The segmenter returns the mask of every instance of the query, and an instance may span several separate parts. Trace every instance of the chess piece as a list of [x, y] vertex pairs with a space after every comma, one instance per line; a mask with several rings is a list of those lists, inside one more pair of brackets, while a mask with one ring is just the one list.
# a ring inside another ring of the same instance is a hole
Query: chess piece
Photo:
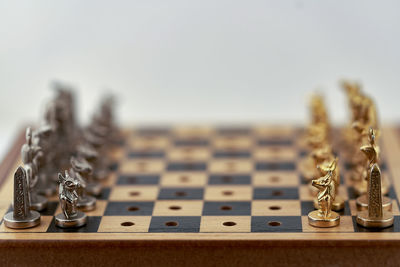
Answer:
[[38, 180], [38, 163], [40, 155], [41, 149], [40, 147], [33, 144], [32, 139], [32, 130], [28, 127], [26, 131], [26, 143], [22, 146], [21, 151], [21, 156], [28, 179], [29, 192], [30, 204], [30, 208], [34, 210], [40, 211], [44, 210], [47, 206], [47, 199], [37, 193], [36, 185]]
[[6, 227], [18, 229], [29, 228], [36, 226], [40, 224], [40, 214], [36, 211], [30, 211], [30, 204], [29, 195], [28, 178], [27, 173], [23, 167], [18, 167], [14, 175], [14, 197], [13, 204], [14, 210], [6, 214], [3, 219]]
[[340, 221], [340, 216], [336, 212], [332, 211], [332, 204], [335, 198], [336, 193], [335, 192], [336, 187], [335, 182], [333, 178], [333, 171], [335, 170], [337, 163], [337, 159], [335, 159], [326, 167], [321, 167], [326, 174], [326, 175], [312, 181], [312, 185], [318, 188], [320, 191], [317, 197], [318, 203], [318, 210], [312, 211], [308, 214], [308, 220], [310, 225], [317, 227], [333, 227], [339, 225]]
[[33, 144], [41, 148], [41, 150], [38, 154], [37, 158], [38, 168], [38, 178], [37, 189], [38, 193], [48, 197], [53, 196], [57, 191], [56, 183], [54, 181], [54, 175], [57, 173], [53, 165], [53, 155], [54, 155], [52, 147], [52, 135], [53, 131], [50, 125], [43, 125], [38, 129], [33, 132]]
[[76, 191], [79, 186], [79, 182], [74, 178], [70, 176], [66, 170], [64, 178], [60, 172], [59, 177], [59, 183], [60, 181], [59, 190], [59, 197], [62, 213], [55, 216], [55, 222], [56, 226], [63, 228], [75, 228], [80, 227], [86, 224], [87, 220], [86, 214], [82, 212], [77, 209], [78, 195]]
[[319, 148], [315, 149], [309, 154], [308, 159], [308, 164], [303, 165], [301, 169], [303, 177], [307, 180], [311, 180], [320, 175], [320, 170], [316, 168], [319, 165], [323, 164], [324, 162], [333, 160], [333, 156], [331, 148], [328, 144], [324, 144]]
[[367, 196], [368, 200], [368, 209], [359, 212], [356, 219], [357, 223], [362, 226], [368, 228], [385, 228], [393, 225], [394, 219], [392, 212], [383, 209], [382, 204], [381, 178], [381, 172], [378, 164], [374, 163], [368, 173], [369, 177], [368, 182], [369, 183]]
[[[376, 144], [376, 131], [371, 127], [369, 130], [368, 141], [369, 139], [369, 144], [361, 147], [360, 150], [366, 156], [368, 163], [367, 170], [366, 168], [365, 174], [369, 172], [374, 164], [378, 164], [379, 156], [379, 148]], [[356, 202], [358, 210], [365, 210], [368, 206], [368, 199], [366, 193], [357, 198]], [[383, 196], [382, 201], [382, 205], [384, 210], [392, 210], [392, 202], [390, 198]], [[361, 185], [358, 185], [358, 188], [362, 187], [364, 192], [368, 192], [370, 184], [368, 180], [370, 175], [366, 175], [364, 180], [362, 180]], [[381, 191], [383, 195], [389, 189], [385, 189]]]
[[77, 187], [78, 199], [77, 206], [80, 210], [85, 211], [90, 211], [95, 209], [96, 205], [96, 198], [91, 196], [87, 195], [86, 191], [88, 176], [92, 174], [92, 168], [86, 160], [82, 158], [71, 157], [71, 164], [72, 168], [70, 170], [70, 176], [71, 176], [78, 180], [79, 184], [78, 189]]
[[108, 173], [105, 169], [103, 172], [104, 167], [100, 165], [102, 164], [98, 159], [100, 154], [88, 144], [83, 144], [78, 146], [77, 151], [78, 156], [86, 160], [91, 166], [93, 170], [93, 174], [89, 176], [87, 185], [86, 190], [90, 195], [99, 196], [102, 190], [102, 186], [96, 181], [103, 180], [107, 177]]
[[[105, 138], [98, 136], [90, 131], [91, 130], [86, 130], [84, 133], [86, 143], [84, 146], [86, 151], [80, 151], [85, 153], [87, 152], [91, 154], [91, 159], [85, 157], [93, 167], [93, 176], [96, 180], [101, 181], [106, 179], [109, 175], [109, 168], [110, 163], [107, 157], [107, 152], [104, 146], [105, 144]], [[97, 152], [96, 155], [91, 151], [87, 150], [94, 150]]]
[[[332, 202], [332, 210], [335, 211], [340, 211], [344, 209], [345, 203], [343, 198], [338, 194], [339, 190], [338, 191], [340, 184], [340, 175], [339, 166], [337, 166], [337, 163], [333, 164], [331, 163], [337, 159], [333, 159], [333, 155], [332, 154], [332, 158], [329, 162], [329, 164], [327, 163], [323, 164], [325, 165], [320, 165], [317, 167], [320, 171], [322, 175], [326, 175], [328, 171], [332, 171], [332, 179], [334, 180], [335, 188], [334, 193], [335, 191], [335, 196]], [[317, 198], [315, 198], [314, 201], [314, 207], [319, 210], [319, 202]]]

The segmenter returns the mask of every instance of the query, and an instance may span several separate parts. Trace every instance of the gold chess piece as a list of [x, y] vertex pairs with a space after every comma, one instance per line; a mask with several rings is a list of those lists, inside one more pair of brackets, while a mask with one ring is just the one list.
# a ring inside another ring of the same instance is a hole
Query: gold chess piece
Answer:
[[332, 227], [336, 226], [340, 224], [340, 217], [338, 213], [332, 211], [332, 205], [335, 198], [336, 192], [335, 194], [336, 188], [335, 181], [333, 178], [333, 173], [336, 168], [337, 163], [337, 159], [334, 159], [329, 165], [321, 167], [322, 171], [326, 172], [326, 175], [312, 181], [312, 185], [318, 188], [320, 191], [317, 197], [318, 203], [318, 210], [312, 211], [308, 214], [308, 218], [309, 224], [315, 227]]
[[[358, 163], [353, 168], [350, 174], [350, 177], [354, 182], [353, 186], [356, 194], [359, 196], [366, 194], [368, 190], [368, 171], [371, 167], [373, 163], [378, 163], [379, 156], [380, 152], [379, 146], [376, 145], [378, 137], [378, 132], [371, 127], [368, 132], [365, 130], [361, 130], [362, 126], [356, 125], [355, 124], [355, 128], [360, 135], [360, 143], [364, 143], [363, 139], [368, 138], [369, 145], [360, 145], [360, 154], [358, 154], [364, 158], [358, 158]], [[381, 186], [382, 194], [385, 195], [389, 192], [390, 185], [388, 181], [381, 176], [382, 182]], [[384, 201], [385, 205], [386, 206], [388, 202]], [[367, 169], [366, 170], [365, 165], [368, 165]], [[366, 201], [364, 201], [364, 202], [366, 206]]]
[[385, 228], [393, 225], [394, 219], [393, 215], [391, 211], [384, 210], [382, 204], [381, 179], [381, 172], [379, 167], [377, 163], [374, 163], [368, 173], [369, 176], [368, 183], [369, 184], [367, 196], [368, 200], [368, 209], [359, 212], [356, 219], [357, 223], [362, 226], [368, 228]]
[[316, 168], [318, 165], [322, 165], [325, 161], [331, 160], [333, 157], [332, 153], [331, 148], [328, 144], [325, 144], [319, 148], [314, 149], [308, 156], [300, 167], [300, 169], [304, 178], [308, 180], [312, 180], [313, 179], [321, 174], [320, 170]]
[[[332, 171], [332, 179], [334, 180], [335, 188], [335, 196], [332, 202], [332, 210], [335, 211], [339, 211], [344, 209], [345, 203], [344, 199], [337, 193], [340, 191], [338, 191], [340, 183], [340, 173], [339, 166], [337, 166], [337, 160], [338, 159], [334, 159], [332, 153], [331, 155], [331, 160], [323, 166], [320, 165], [317, 167], [320, 171], [322, 175], [326, 175], [328, 171]], [[315, 198], [314, 201], [314, 207], [319, 210], [319, 202], [317, 198]], [[334, 161], [336, 161], [336, 162], [333, 166], [332, 163]], [[315, 186], [312, 184], [311, 182], [311, 186]]]
[[[368, 172], [374, 164], [378, 164], [379, 155], [380, 151], [378, 146], [376, 144], [376, 140], [377, 134], [375, 130], [371, 127], [369, 130], [368, 141], [369, 139], [369, 144], [361, 147], [360, 150], [366, 157], [368, 161], [368, 166], [366, 172], [365, 179], [360, 180], [361, 186], [365, 192], [368, 192], [370, 184], [368, 180], [369, 178]], [[365, 193], [356, 199], [357, 209], [362, 210], [367, 209], [368, 205], [368, 199]], [[392, 210], [392, 202], [390, 198], [383, 196], [382, 201], [382, 205], [384, 210]], [[387, 183], [384, 183], [383, 178], [381, 184], [382, 190], [382, 194], [385, 194], [388, 190]], [[386, 184], [385, 188], [382, 187]]]

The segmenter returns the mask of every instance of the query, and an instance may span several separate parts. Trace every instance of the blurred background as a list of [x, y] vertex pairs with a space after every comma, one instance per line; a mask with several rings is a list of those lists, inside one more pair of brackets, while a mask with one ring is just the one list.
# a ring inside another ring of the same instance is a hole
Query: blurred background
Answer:
[[89, 118], [103, 92], [114, 92], [118, 98], [118, 113], [121, 124], [172, 123], [305, 123], [307, 119], [307, 95], [316, 90], [324, 92], [332, 121], [338, 124], [347, 120], [346, 99], [338, 83], [341, 78], [355, 79], [362, 82], [365, 91], [375, 98], [381, 119], [387, 123], [394, 123], [400, 116], [398, 105], [400, 94], [400, 28], [400, 1], [302, 1], [298, 0], [278, 1], [252, 0], [246, 1], [224, 0], [179, 1], [175, 0], [161, 1], [39, 1], [0, 1], [0, 157], [4, 154], [20, 126], [27, 122], [37, 122], [43, 112], [43, 105], [53, 94], [50, 85], [54, 79], [76, 87], [80, 118], [83, 123]]

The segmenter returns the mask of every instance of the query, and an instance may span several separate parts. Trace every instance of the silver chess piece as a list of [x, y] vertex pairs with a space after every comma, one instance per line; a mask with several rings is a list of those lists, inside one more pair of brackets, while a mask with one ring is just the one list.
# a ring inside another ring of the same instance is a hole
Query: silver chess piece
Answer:
[[24, 168], [20, 166], [16, 171], [14, 175], [14, 197], [13, 204], [14, 210], [6, 214], [3, 219], [6, 227], [17, 229], [30, 228], [36, 226], [40, 224], [40, 212], [30, 210], [29, 190], [28, 183], [28, 177], [26, 172]]
[[28, 178], [29, 193], [30, 203], [30, 208], [34, 210], [41, 211], [47, 208], [47, 202], [48, 202], [46, 198], [40, 195], [38, 195], [36, 187], [38, 180], [38, 163], [41, 156], [42, 150], [40, 146], [34, 145], [32, 141], [33, 137], [32, 136], [32, 132], [31, 128], [27, 128], [26, 133], [26, 143], [22, 146], [21, 151], [21, 156], [25, 171]]
[[57, 173], [53, 165], [54, 161], [54, 154], [52, 146], [53, 137], [53, 133], [51, 125], [43, 125], [33, 132], [33, 144], [42, 148], [38, 155], [38, 180], [37, 189], [38, 193], [48, 197], [53, 195], [57, 192], [57, 188], [54, 177]]
[[59, 176], [59, 197], [62, 213], [55, 216], [55, 222], [56, 226], [63, 228], [75, 228], [80, 227], [86, 224], [87, 220], [86, 214], [82, 212], [77, 209], [78, 197], [77, 189], [79, 186], [79, 181], [73, 177], [70, 176], [66, 170], [65, 174], [65, 178], [60, 172]]
[[88, 175], [87, 177], [88, 182], [86, 188], [86, 192], [91, 195], [98, 196], [101, 194], [102, 188], [101, 184], [100, 184], [95, 180], [101, 180], [96, 178], [98, 174], [99, 176], [98, 172], [101, 172], [101, 167], [100, 170], [96, 170], [98, 161], [97, 160], [99, 156], [98, 152], [90, 146], [86, 144], [82, 144], [84, 145], [79, 145], [77, 151], [78, 157], [84, 159], [92, 168], [92, 174]]
[[88, 183], [88, 178], [92, 173], [92, 168], [86, 160], [82, 158], [71, 157], [71, 164], [72, 168], [70, 170], [70, 175], [79, 181], [79, 185], [77, 189], [78, 197], [77, 208], [84, 211], [90, 211], [95, 209], [96, 205], [96, 198], [88, 195], [86, 191]]
[[101, 149], [101, 144], [95, 142], [92, 138], [98, 139], [93, 135], [84, 135], [87, 142], [82, 145], [78, 146], [78, 154], [87, 160], [93, 167], [93, 176], [95, 180], [100, 181], [105, 180], [109, 175], [109, 162], [106, 156], [106, 152]]

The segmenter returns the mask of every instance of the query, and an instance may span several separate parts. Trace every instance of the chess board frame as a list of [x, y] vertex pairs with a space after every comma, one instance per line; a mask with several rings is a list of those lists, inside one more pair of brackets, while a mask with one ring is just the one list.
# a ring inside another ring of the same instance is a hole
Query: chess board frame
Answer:
[[[76, 233], [0, 232], [0, 263], [56, 262], [61, 264], [74, 263], [91, 263], [100, 259], [105, 263], [125, 259], [123, 263], [131, 263], [153, 265], [173, 265], [181, 263], [213, 264], [224, 265], [249, 264], [262, 265], [266, 263], [273, 264], [289, 264], [306, 265], [317, 262], [323, 262], [328, 254], [334, 253], [336, 262], [344, 264], [355, 263], [368, 265], [384, 263], [388, 265], [399, 263], [400, 257], [397, 252], [400, 247], [400, 232], [332, 232], [328, 231], [315, 232], [258, 232], [250, 233], [236, 232], [170, 233], [124, 233], [120, 232], [104, 233]], [[395, 178], [400, 176], [400, 138], [395, 127], [385, 127], [382, 131], [384, 156], [396, 195], [400, 196], [400, 182]], [[24, 134], [22, 130], [0, 166], [0, 207], [3, 215], [8, 208], [10, 202], [10, 184], [6, 180], [15, 168], [20, 154], [20, 148], [24, 141]], [[21, 259], [18, 255], [23, 253], [26, 257]], [[72, 250], [74, 257], [67, 256]]]

